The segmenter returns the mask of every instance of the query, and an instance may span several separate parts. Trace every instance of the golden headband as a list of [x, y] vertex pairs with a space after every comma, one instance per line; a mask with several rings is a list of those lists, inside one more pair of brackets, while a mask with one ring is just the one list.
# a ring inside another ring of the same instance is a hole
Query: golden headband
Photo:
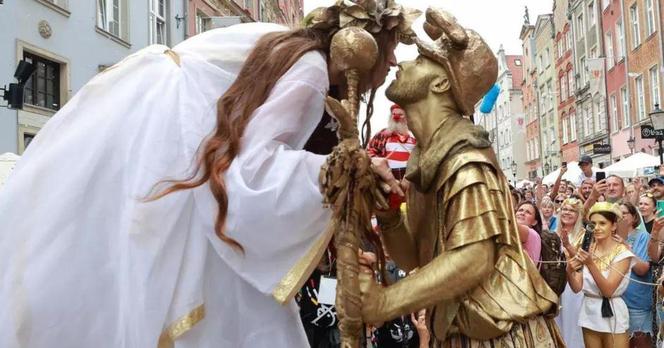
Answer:
[[607, 202], [598, 202], [593, 205], [588, 215], [588, 216], [592, 216], [593, 214], [602, 212], [614, 214], [615, 215], [620, 219], [622, 218], [622, 213], [618, 205], [618, 204]]

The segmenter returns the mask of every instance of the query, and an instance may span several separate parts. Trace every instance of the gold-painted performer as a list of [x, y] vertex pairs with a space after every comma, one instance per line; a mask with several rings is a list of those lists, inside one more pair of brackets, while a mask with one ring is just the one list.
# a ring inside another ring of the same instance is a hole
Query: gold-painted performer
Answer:
[[459, 25], [454, 17], [442, 10], [428, 9], [424, 28], [435, 43], [417, 42], [420, 55], [415, 60], [400, 64], [396, 79], [387, 90], [388, 98], [404, 107], [409, 116], [408, 125], [418, 142], [409, 163], [406, 178], [412, 183], [408, 199], [407, 227], [402, 216], [397, 210], [379, 213], [378, 219], [388, 251], [400, 267], [408, 271], [418, 269], [416, 273], [393, 285], [385, 288], [375, 285], [368, 274], [361, 274], [363, 317], [366, 322], [380, 322], [427, 307], [427, 321], [437, 347], [565, 347], [553, 319], [542, 315], [557, 305], [557, 296], [547, 285], [520, 245], [508, 183], [497, 162], [486, 133], [462, 115], [472, 115], [474, 106], [495, 81], [497, 76], [497, 62], [489, 47], [478, 34]]

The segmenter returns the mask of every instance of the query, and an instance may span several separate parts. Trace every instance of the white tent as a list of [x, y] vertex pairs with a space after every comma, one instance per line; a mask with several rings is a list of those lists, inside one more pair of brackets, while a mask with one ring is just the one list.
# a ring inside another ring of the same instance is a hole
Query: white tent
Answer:
[[[572, 183], [576, 183], [577, 180], [582, 172], [579, 166], [578, 167], [578, 162], [574, 161], [567, 164], [568, 171], [564, 174], [563, 179], [571, 181]], [[554, 171], [548, 174], [543, 178], [542, 182], [547, 185], [550, 185], [554, 184], [560, 172], [560, 167]], [[596, 167], [593, 167], [593, 172], [601, 171], [602, 170]]]
[[531, 188], [534, 184], [534, 183], [528, 180], [521, 180], [523, 181], [519, 181], [516, 185], [516, 189], [517, 187], [518, 189], [522, 188], [527, 184], [531, 186]]
[[609, 166], [604, 169], [608, 175], [617, 175], [626, 178], [632, 178], [639, 175], [639, 169], [650, 167], [659, 166], [660, 162], [658, 157], [641, 152], [637, 152], [629, 157], [624, 159]]
[[9, 176], [20, 156], [8, 152], [0, 155], [0, 187], [2, 187]]

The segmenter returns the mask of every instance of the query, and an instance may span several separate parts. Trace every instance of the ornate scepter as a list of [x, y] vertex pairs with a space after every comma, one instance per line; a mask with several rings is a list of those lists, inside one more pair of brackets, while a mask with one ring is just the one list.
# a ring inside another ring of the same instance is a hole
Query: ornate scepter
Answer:
[[341, 346], [347, 348], [360, 346], [363, 325], [361, 314], [362, 307], [358, 276], [359, 272], [358, 254], [362, 233], [372, 233], [371, 216], [372, 209], [377, 202], [382, 205], [386, 205], [384, 198], [378, 189], [371, 167], [371, 161], [360, 145], [357, 118], [359, 103], [359, 74], [368, 72], [377, 61], [378, 47], [373, 37], [363, 29], [355, 27], [348, 27], [337, 32], [332, 39], [330, 53], [332, 63], [345, 73], [347, 81], [347, 99], [341, 101], [328, 97], [326, 101], [326, 109], [339, 123], [338, 135], [340, 142], [329, 157], [321, 172], [320, 180], [325, 201], [333, 210], [333, 218], [338, 229], [335, 233], [335, 244], [337, 251], [337, 282], [336, 306], [341, 336]]

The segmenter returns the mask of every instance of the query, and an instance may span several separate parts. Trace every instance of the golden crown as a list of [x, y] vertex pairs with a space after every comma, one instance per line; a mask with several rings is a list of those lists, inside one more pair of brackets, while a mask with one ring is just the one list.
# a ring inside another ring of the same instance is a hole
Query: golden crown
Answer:
[[590, 216], [596, 213], [604, 212], [611, 213], [615, 215], [620, 219], [622, 218], [622, 213], [620, 209], [618, 204], [607, 202], [598, 202], [593, 205], [588, 215], [589, 216]]

